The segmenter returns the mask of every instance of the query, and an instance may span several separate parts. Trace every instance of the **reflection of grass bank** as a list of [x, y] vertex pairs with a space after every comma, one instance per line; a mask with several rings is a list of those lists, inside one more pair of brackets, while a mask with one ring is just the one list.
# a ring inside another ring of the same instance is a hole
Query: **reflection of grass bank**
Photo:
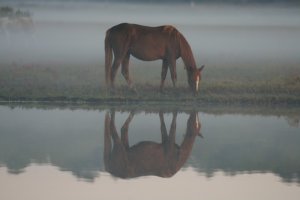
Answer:
[[[73, 66], [69, 67], [52, 68], [39, 66], [24, 66], [20, 67], [14, 66], [0, 68], [0, 99], [3, 101], [18, 101], [22, 100], [33, 101], [77, 101], [100, 102], [110, 102], [137, 101], [154, 102], [158, 101], [184, 105], [185, 104], [219, 103], [224, 104], [240, 103], [241, 104], [300, 104], [300, 81], [299, 70], [295, 70], [297, 73], [292, 72], [283, 76], [277, 77], [273, 75], [264, 80], [264, 78], [251, 77], [251, 73], [246, 69], [233, 76], [231, 72], [223, 69], [223, 73], [219, 71], [214, 73], [213, 69], [207, 69], [207, 74], [204, 74], [200, 93], [196, 97], [191, 93], [186, 83], [186, 75], [179, 71], [180, 77], [177, 88], [172, 87], [168, 78], [168, 83], [163, 94], [158, 91], [159, 81], [159, 70], [155, 69], [156, 74], [147, 74], [146, 80], [139, 74], [134, 74], [134, 79], [136, 83], [137, 94], [127, 88], [121, 76], [118, 73], [117, 88], [113, 94], [106, 91], [103, 81], [103, 75], [98, 66], [85, 68]], [[274, 70], [265, 73], [268, 74], [275, 74]]]
[[105, 103], [97, 104], [99, 103], [65, 102], [36, 102], [32, 101], [30, 102], [0, 102], [0, 106], [8, 106], [12, 109], [16, 108], [29, 109], [34, 109], [51, 110], [55, 109], [64, 110], [94, 110], [103, 111], [114, 110], [120, 112], [133, 112], [137, 113], [141, 112], [150, 113], [157, 113], [161, 111], [168, 113], [176, 111], [183, 113], [197, 112], [216, 115], [249, 115], [270, 116], [283, 117], [287, 121], [290, 126], [296, 127], [300, 127], [300, 107], [292, 105], [285, 105], [275, 106], [271, 104], [267, 105], [249, 104], [248, 105], [242, 104], [204, 104], [200, 105], [190, 104], [177, 104], [166, 102], [142, 102], [142, 101], [131, 103], [126, 102], [118, 103]]

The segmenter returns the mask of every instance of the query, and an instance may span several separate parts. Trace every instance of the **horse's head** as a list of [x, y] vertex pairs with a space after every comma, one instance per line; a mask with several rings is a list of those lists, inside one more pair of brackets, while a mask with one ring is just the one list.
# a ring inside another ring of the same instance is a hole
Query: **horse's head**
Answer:
[[201, 129], [201, 123], [197, 112], [192, 112], [189, 117], [187, 124], [187, 129], [189, 134], [194, 135], [198, 135], [198, 136], [202, 137], [202, 135], [200, 131]]
[[199, 91], [201, 78], [201, 71], [203, 70], [204, 66], [203, 64], [200, 68], [196, 68], [192, 69], [189, 71], [188, 72], [188, 83], [193, 92], [196, 93]]

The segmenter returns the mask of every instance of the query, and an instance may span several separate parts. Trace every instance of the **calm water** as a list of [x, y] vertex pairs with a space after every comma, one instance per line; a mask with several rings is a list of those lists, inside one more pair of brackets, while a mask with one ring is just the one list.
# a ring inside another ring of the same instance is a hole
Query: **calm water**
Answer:
[[31, 108], [0, 106], [0, 199], [136, 199], [171, 199], [200, 199], [300, 199], [300, 137], [299, 116], [292, 110], [261, 115], [257, 113], [230, 114], [213, 112], [208, 109], [189, 112], [177, 111], [134, 110], [126, 109], [88, 109]]

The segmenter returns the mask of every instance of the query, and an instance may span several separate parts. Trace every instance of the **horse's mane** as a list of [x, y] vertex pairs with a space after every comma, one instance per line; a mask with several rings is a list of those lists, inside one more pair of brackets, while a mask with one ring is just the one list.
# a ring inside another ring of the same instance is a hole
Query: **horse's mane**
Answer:
[[178, 32], [177, 38], [179, 41], [181, 57], [184, 63], [187, 70], [194, 69], [196, 68], [196, 64], [191, 48], [189, 44], [185, 38], [182, 34]]

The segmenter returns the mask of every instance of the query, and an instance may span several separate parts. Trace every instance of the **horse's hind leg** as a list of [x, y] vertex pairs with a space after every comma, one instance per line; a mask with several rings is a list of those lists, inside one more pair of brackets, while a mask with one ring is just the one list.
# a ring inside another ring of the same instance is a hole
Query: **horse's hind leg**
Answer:
[[120, 39], [125, 41], [125, 43], [123, 44], [117, 45], [117, 47], [113, 48], [114, 54], [114, 61], [112, 66], [111, 77], [111, 85], [113, 89], [114, 87], [114, 83], [117, 71], [121, 63], [127, 65], [129, 64], [129, 57], [128, 53], [129, 41], [130, 41], [128, 36], [124, 37]]
[[133, 119], [134, 113], [132, 112], [131, 111], [128, 117], [123, 125], [121, 129], [121, 140], [124, 146], [124, 147], [128, 149], [129, 148], [128, 133], [129, 125], [132, 119]]
[[119, 57], [115, 57], [113, 63], [111, 73], [111, 87], [114, 88], [114, 84], [117, 71], [121, 63], [122, 59]]
[[130, 53], [128, 52], [123, 59], [122, 64], [122, 74], [125, 79], [126, 80], [129, 87], [130, 88], [132, 88], [132, 82], [129, 72], [129, 67]]
[[110, 126], [110, 130], [111, 136], [113, 140], [113, 143], [116, 147], [116, 145], [120, 145], [121, 144], [121, 140], [118, 134], [115, 124], [115, 112], [113, 109], [111, 112]]

